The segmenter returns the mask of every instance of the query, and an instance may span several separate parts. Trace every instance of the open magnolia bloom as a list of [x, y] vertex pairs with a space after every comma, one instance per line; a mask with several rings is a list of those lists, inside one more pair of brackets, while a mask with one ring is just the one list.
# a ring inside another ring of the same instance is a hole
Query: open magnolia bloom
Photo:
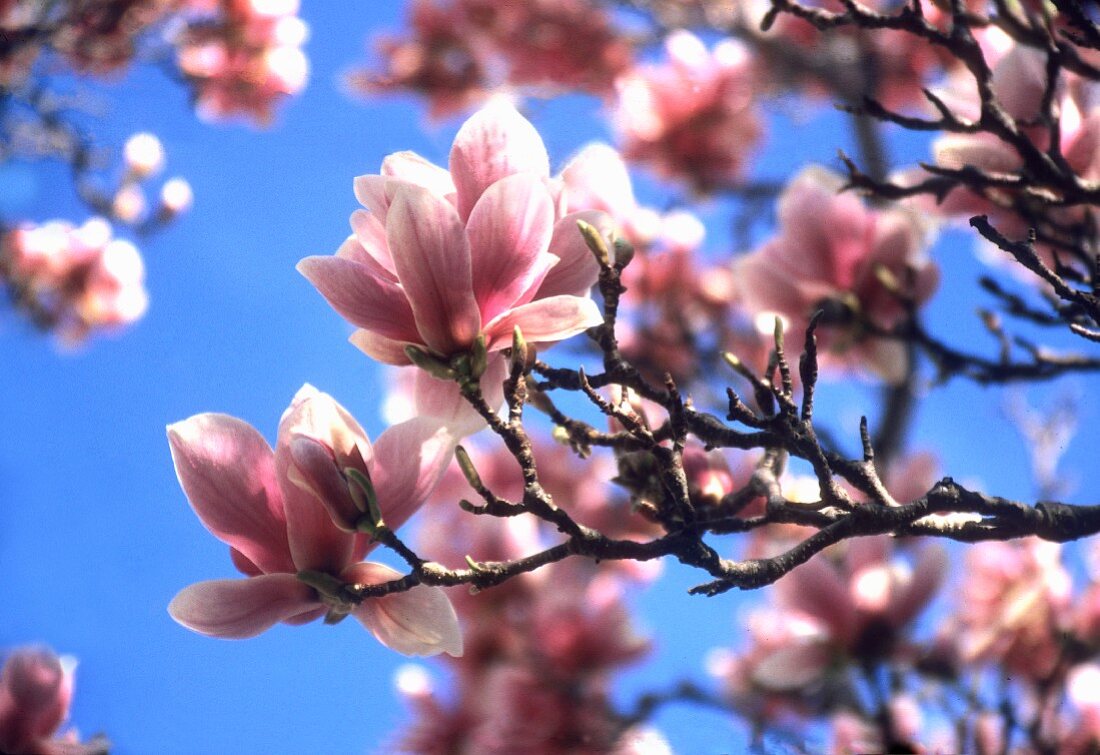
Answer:
[[381, 522], [395, 530], [413, 514], [435, 486], [452, 455], [456, 439], [451, 428], [437, 417], [423, 416], [387, 429], [372, 446], [361, 426], [334, 399], [308, 385], [300, 390], [282, 419], [274, 452], [255, 428], [231, 416], [210, 413], [197, 415], [167, 428], [178, 480], [200, 520], [214, 535], [230, 546], [233, 563], [248, 578], [205, 581], [184, 588], [168, 606], [173, 619], [196, 632], [216, 637], [241, 638], [255, 636], [279, 622], [302, 624], [324, 615], [330, 623], [352, 614], [384, 645], [407, 655], [462, 654], [462, 640], [455, 612], [442, 589], [425, 586], [356, 603], [348, 592], [353, 586], [384, 583], [402, 576], [383, 564], [360, 562], [376, 543], [365, 533]]
[[528, 341], [548, 343], [568, 338], [603, 321], [589, 293], [599, 270], [578, 229], [577, 220], [585, 220], [605, 233], [611, 220], [603, 213], [588, 211], [566, 214], [561, 182], [550, 178], [547, 152], [535, 128], [506, 101], [493, 101], [463, 124], [453, 143], [448, 171], [410, 152], [393, 153], [383, 160], [381, 174], [360, 176], [355, 181], [356, 198], [371, 211], [357, 210], [350, 219], [354, 231], [334, 256], [307, 257], [297, 267], [340, 314], [360, 329], [351, 340], [372, 358], [393, 365], [409, 364], [405, 348], [410, 345], [444, 358], [467, 352], [482, 334], [489, 352], [509, 347], [516, 325]]

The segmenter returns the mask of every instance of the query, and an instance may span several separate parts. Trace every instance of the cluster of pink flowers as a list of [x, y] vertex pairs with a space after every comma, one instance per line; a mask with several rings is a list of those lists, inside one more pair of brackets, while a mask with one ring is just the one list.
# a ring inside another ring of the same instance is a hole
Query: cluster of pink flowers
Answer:
[[[983, 49], [992, 68], [991, 91], [1005, 111], [1021, 125], [1021, 130], [1038, 149], [1047, 151], [1052, 147], [1052, 130], [1038, 122], [1047, 83], [1046, 58], [1040, 50], [1016, 43], [994, 27], [982, 36]], [[1058, 124], [1058, 143], [1062, 157], [1075, 174], [1085, 181], [1096, 181], [1100, 176], [1100, 85], [1064, 70], [1054, 94], [1052, 109]], [[1018, 175], [1024, 168], [1023, 158], [1014, 146], [987, 132], [942, 135], [933, 142], [932, 149], [936, 164], [948, 168], [973, 167], [997, 176]], [[1027, 205], [1025, 199], [1009, 188], [994, 188], [981, 196], [967, 189], [955, 189], [933, 210], [947, 217], [964, 218], [984, 213], [998, 229], [1010, 238], [1023, 239], [1032, 223], [1022, 212]], [[980, 116], [980, 102], [972, 77], [963, 71], [950, 79], [939, 95], [959, 118], [972, 121]], [[1082, 225], [1095, 220], [1095, 209], [1080, 206], [1054, 209], [1051, 216], [1066, 226]], [[1040, 248], [1049, 264], [1053, 264], [1053, 249], [1044, 243]]]
[[[813, 94], [828, 92], [830, 97], [840, 94], [849, 98], [873, 97], [887, 108], [905, 110], [925, 110], [929, 105], [922, 91], [943, 71], [957, 62], [939, 48], [914, 35], [885, 28], [870, 35], [848, 26], [825, 35], [805, 21], [792, 15], [782, 14], [763, 38], [779, 47], [790, 46], [811, 62], [810, 66], [786, 65], [782, 55], [775, 54], [771, 65], [761, 74], [767, 77], [769, 86], [781, 89], [796, 87]], [[922, 13], [929, 24], [942, 29], [948, 28], [951, 14], [934, 0], [920, 0]], [[747, 2], [750, 23], [756, 28], [769, 6], [768, 2]], [[844, 5], [836, 0], [813, 0], [805, 5], [843, 14]], [[896, 6], [883, 0], [870, 0], [861, 4], [880, 13], [892, 13]], [[834, 64], [815, 71], [813, 61], [831, 60]], [[982, 1], [967, 0], [966, 6], [979, 6]]]
[[309, 65], [302, 47], [308, 35], [308, 27], [298, 16], [299, 0], [187, 0], [186, 9], [189, 21], [176, 40], [179, 68], [191, 83], [200, 116], [216, 120], [243, 115], [264, 124], [271, 120], [275, 106], [286, 97], [302, 91], [308, 79]]
[[367, 210], [357, 210], [350, 218], [354, 232], [334, 256], [305, 258], [298, 267], [338, 312], [359, 328], [352, 340], [362, 351], [385, 364], [409, 364], [408, 348], [416, 348], [443, 359], [467, 353], [480, 337], [490, 353], [511, 346], [515, 327], [532, 343], [561, 341], [603, 321], [588, 293], [597, 276], [597, 266], [576, 224], [581, 220], [603, 228], [607, 223], [600, 212], [565, 213], [562, 182], [550, 180], [547, 152], [535, 128], [505, 101], [493, 101], [467, 121], [456, 136], [447, 171], [410, 152], [396, 153], [384, 159], [381, 174], [357, 177], [355, 195]]
[[144, 266], [139, 251], [128, 241], [113, 238], [109, 223], [94, 217], [78, 228], [65, 221], [53, 221], [38, 225], [28, 223], [6, 232], [0, 239], [0, 280], [6, 285], [13, 300], [38, 326], [54, 331], [67, 343], [80, 342], [95, 330], [132, 324], [144, 314], [149, 302], [144, 285]]
[[491, 0], [414, 0], [409, 11], [410, 36], [406, 38], [384, 38], [377, 44], [387, 66], [382, 75], [365, 72], [353, 75], [352, 85], [369, 92], [393, 90], [412, 91], [428, 97], [433, 117], [443, 117], [459, 112], [504, 86], [553, 91], [577, 89], [601, 96], [610, 94], [614, 78], [631, 66], [632, 46], [612, 28], [608, 14], [590, 0], [524, 0], [502, 3]]
[[161, 22], [175, 9], [178, 0], [85, 0], [81, 2], [49, 3], [23, 1], [0, 3], [0, 29], [5, 41], [0, 54], [0, 85], [16, 84], [23, 79], [44, 47], [48, 47], [63, 57], [67, 64], [80, 73], [101, 76], [116, 73], [130, 64], [138, 51], [141, 39], [152, 27]]
[[8, 755], [104, 755], [107, 751], [106, 742], [96, 740], [82, 745], [74, 731], [57, 736], [59, 728], [67, 719], [73, 692], [73, 674], [76, 663], [70, 658], [60, 658], [48, 649], [36, 647], [24, 647], [11, 652], [7, 657], [0, 672], [0, 751]]
[[756, 105], [757, 89], [755, 66], [748, 49], [735, 40], [726, 39], [709, 51], [699, 38], [683, 30], [670, 34], [665, 43], [666, 63], [638, 67], [617, 79], [616, 110], [613, 117], [623, 141], [622, 151], [627, 160], [645, 163], [662, 177], [686, 181], [694, 190], [705, 192], [728, 186], [743, 177], [748, 156], [762, 136], [763, 126]]
[[[638, 726], [623, 731], [608, 697], [610, 674], [646, 655], [650, 644], [633, 631], [625, 601], [626, 585], [643, 574], [635, 563], [599, 565], [567, 560], [475, 595], [456, 587], [451, 596], [464, 631], [466, 654], [449, 662], [455, 686], [449, 694], [434, 688], [424, 671], [399, 675], [398, 684], [415, 717], [401, 738], [402, 750], [412, 752], [569, 752], [663, 753], [669, 751], [660, 734]], [[531, 518], [472, 517], [455, 506], [457, 499], [479, 500], [457, 467], [453, 465], [429, 502], [418, 538], [419, 550], [449, 567], [514, 559], [532, 555], [548, 545], [554, 534], [541, 531]], [[536, 452], [542, 482], [557, 504], [575, 516], [619, 538], [652, 530], [652, 525], [610, 497], [603, 473], [586, 465], [583, 475], [572, 474], [565, 448], [540, 445]], [[503, 450], [470, 454], [481, 478], [497, 495], [513, 501], [523, 497], [523, 479], [516, 461]]]
[[811, 315], [820, 308], [826, 312], [817, 336], [832, 358], [853, 367], [867, 367], [889, 382], [899, 380], [909, 368], [901, 343], [866, 335], [865, 322], [888, 329], [901, 320], [909, 304], [918, 305], [926, 301], [938, 287], [938, 269], [925, 255], [927, 232], [915, 214], [903, 210], [869, 208], [853, 195], [839, 193], [844, 179], [812, 166], [795, 177], [785, 190], [778, 203], [779, 228], [777, 234], [755, 250], [735, 261], [734, 274], [740, 293], [739, 301], [756, 317], [762, 330], [771, 333], [775, 316], [781, 316], [797, 347]]

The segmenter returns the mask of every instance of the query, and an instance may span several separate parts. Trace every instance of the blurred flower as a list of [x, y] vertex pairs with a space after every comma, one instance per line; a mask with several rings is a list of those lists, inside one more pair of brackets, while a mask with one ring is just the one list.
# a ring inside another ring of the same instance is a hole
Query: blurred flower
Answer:
[[668, 62], [661, 65], [641, 66], [616, 80], [618, 96], [614, 119], [624, 142], [622, 150], [627, 160], [637, 160], [650, 166], [660, 177], [685, 180], [697, 191], [705, 192], [717, 189], [736, 181], [742, 176], [748, 154], [761, 137], [763, 128], [754, 100], [756, 95], [751, 56], [746, 48], [733, 39], [722, 41], [710, 52], [695, 35], [679, 30], [668, 36], [665, 46]]
[[853, 367], [865, 366], [891, 383], [902, 379], [909, 368], [901, 342], [868, 336], [860, 323], [865, 319], [882, 328], [889, 328], [904, 318], [906, 297], [919, 305], [929, 298], [938, 284], [938, 268], [924, 255], [928, 241], [916, 216], [900, 209], [872, 209], [850, 194], [840, 194], [843, 179], [820, 168], [810, 166], [792, 180], [778, 202], [779, 229], [776, 235], [752, 252], [734, 262], [734, 274], [744, 306], [761, 320], [761, 328], [771, 331], [774, 315], [782, 316], [789, 342], [800, 345], [811, 314], [821, 308], [826, 313], [817, 332], [819, 342], [832, 356]]
[[8, 755], [101, 755], [106, 752], [106, 743], [98, 742], [81, 745], [73, 732], [56, 738], [57, 731], [68, 716], [73, 690], [73, 676], [75, 661], [71, 658], [58, 656], [48, 649], [36, 647], [24, 647], [9, 653], [0, 672], [0, 751]]

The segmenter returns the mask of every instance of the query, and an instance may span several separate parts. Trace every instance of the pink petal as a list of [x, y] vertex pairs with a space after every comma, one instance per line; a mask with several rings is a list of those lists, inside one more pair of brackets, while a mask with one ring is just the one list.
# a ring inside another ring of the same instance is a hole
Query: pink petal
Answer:
[[353, 324], [395, 340], [419, 340], [414, 315], [405, 294], [397, 284], [374, 275], [366, 265], [337, 256], [313, 256], [301, 260], [297, 266], [298, 271], [311, 282], [335, 310]]
[[567, 187], [568, 206], [575, 210], [605, 210], [620, 220], [629, 217], [637, 207], [626, 165], [618, 151], [606, 144], [596, 143], [587, 146], [570, 161], [562, 171], [561, 176]]
[[204, 581], [186, 587], [173, 598], [168, 609], [172, 618], [185, 627], [204, 635], [232, 639], [240, 639], [256, 636], [277, 623], [291, 618], [316, 607], [318, 603], [315, 592], [291, 574], [270, 574], [246, 579]]
[[455, 193], [455, 187], [449, 171], [431, 162], [412, 151], [401, 151], [389, 155], [383, 160], [381, 171], [383, 176], [414, 184], [429, 190], [441, 198], [451, 198]]
[[358, 329], [349, 337], [349, 341], [357, 348], [373, 359], [382, 363], [397, 366], [405, 366], [411, 364], [404, 350], [407, 345], [415, 345], [409, 341], [402, 341], [390, 339], [368, 330]]
[[73, 689], [73, 663], [42, 647], [26, 647], [15, 650], [8, 656], [0, 673], [0, 748], [17, 752], [37, 752], [36, 744], [52, 736], [68, 715]]
[[555, 260], [545, 254], [551, 238], [554, 215], [551, 199], [543, 180], [528, 173], [509, 176], [495, 183], [484, 192], [474, 207], [467, 223], [467, 234], [471, 248], [473, 290], [483, 319], [488, 321], [513, 305], [527, 292], [533, 293]]
[[776, 594], [782, 605], [802, 612], [821, 621], [828, 629], [831, 639], [839, 645], [846, 646], [854, 639], [857, 617], [849, 595], [847, 585], [842, 581], [835, 568], [822, 556], [817, 556], [795, 568], [775, 584]]
[[313, 493], [318, 502], [324, 507], [331, 521], [339, 528], [353, 530], [362, 513], [355, 504], [345, 478], [340, 472], [331, 450], [321, 442], [304, 435], [293, 435], [289, 447], [292, 465], [288, 474], [290, 480], [302, 489]]
[[196, 514], [211, 533], [237, 550], [264, 572], [294, 571], [289, 551], [282, 495], [277, 483], [272, 450], [260, 434], [248, 424], [234, 417], [209, 413], [197, 415], [169, 426], [167, 432], [174, 464], [179, 481]]
[[[354, 611], [355, 617], [384, 645], [402, 654], [414, 656], [430, 656], [445, 652], [457, 658], [463, 653], [462, 635], [454, 609], [442, 588], [420, 585], [408, 591], [365, 600]], [[402, 577], [399, 572], [377, 563], [361, 563], [349, 567], [341, 576], [345, 581], [355, 584], [378, 584]]]
[[451, 459], [457, 439], [439, 419], [434, 417], [417, 417], [386, 429], [375, 441], [373, 462], [370, 471], [383, 517], [388, 527], [395, 530], [404, 524], [419, 508], [437, 485]]
[[[387, 217], [387, 234], [396, 269], [415, 318], [422, 342], [440, 355], [451, 355], [469, 346], [480, 331], [481, 320], [472, 289], [471, 254], [464, 227], [452, 206], [427, 190], [404, 184], [395, 195]], [[382, 334], [398, 339], [402, 336]]]
[[779, 648], [759, 661], [752, 670], [752, 681], [767, 690], [778, 692], [790, 692], [802, 689], [814, 683], [822, 676], [830, 661], [827, 647], [821, 643], [812, 642], [795, 644]]
[[588, 296], [599, 275], [599, 266], [593, 254], [586, 244], [577, 224], [580, 219], [596, 228], [611, 246], [610, 240], [616, 227], [609, 215], [599, 211], [581, 211], [564, 216], [555, 226], [549, 248], [550, 253], [558, 257], [561, 261], [550, 270], [539, 289], [536, 298], [545, 298], [558, 295]]
[[449, 167], [457, 190], [457, 206], [460, 217], [465, 220], [484, 191], [498, 180], [519, 173], [530, 172], [541, 178], [549, 177], [549, 160], [543, 141], [533, 126], [509, 103], [501, 99], [492, 101], [466, 121], [455, 138], [450, 155]]
[[916, 557], [910, 582], [903, 589], [898, 591], [895, 602], [891, 607], [890, 617], [897, 627], [904, 626], [914, 619], [934, 597], [944, 579], [949, 563], [947, 552], [939, 543], [931, 543], [922, 547]]
[[530, 343], [548, 343], [566, 339], [602, 323], [603, 319], [598, 307], [591, 299], [565, 295], [540, 299], [508, 311], [488, 325], [485, 329], [489, 350], [505, 348], [510, 345], [515, 325], [519, 325], [525, 339]]
[[[434, 418], [442, 425], [447, 427], [455, 438], [461, 438], [476, 432], [485, 426], [485, 421], [463, 397], [456, 381], [446, 381], [434, 378], [427, 371], [416, 369], [412, 377], [412, 400], [414, 415]], [[489, 355], [487, 367], [480, 380], [483, 396], [491, 408], [499, 407], [503, 399], [503, 381], [506, 375], [507, 365], [502, 355], [498, 353]]]
[[353, 185], [356, 199], [383, 223], [389, 206], [391, 196], [387, 192], [387, 184], [393, 182], [384, 176], [372, 174], [355, 177]]
[[376, 267], [388, 273], [388, 277], [379, 274], [377, 270], [372, 271], [376, 276], [396, 282], [397, 278], [392, 258], [389, 252], [384, 223], [373, 213], [363, 210], [355, 210], [350, 217], [350, 222], [357, 244], [345, 242], [338, 251], [336, 255], [370, 266], [374, 262]]
[[[336, 574], [351, 561], [354, 536], [337, 528], [324, 507], [313, 492], [296, 483], [293, 473], [293, 459], [290, 448], [292, 438], [298, 434], [322, 439], [330, 434], [334, 423], [347, 420], [332, 405], [336, 403], [331, 398], [307, 384], [297, 394], [281, 420], [275, 452], [275, 463], [284, 497], [289, 545], [296, 570], [313, 570]], [[370, 456], [369, 444], [363, 451]]]

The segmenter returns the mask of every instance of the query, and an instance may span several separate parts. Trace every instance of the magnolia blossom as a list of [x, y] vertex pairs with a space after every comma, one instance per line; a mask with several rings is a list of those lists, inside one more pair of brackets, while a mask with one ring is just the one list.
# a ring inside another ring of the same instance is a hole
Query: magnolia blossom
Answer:
[[551, 342], [568, 338], [603, 321], [588, 293], [599, 270], [577, 227], [578, 219], [606, 228], [606, 216], [594, 212], [563, 214], [560, 184], [550, 182], [548, 156], [536, 129], [508, 103], [496, 100], [469, 119], [458, 132], [451, 151], [449, 172], [410, 152], [392, 154], [383, 161], [381, 174], [361, 176], [355, 180], [355, 195], [366, 208], [350, 216], [354, 232], [334, 256], [308, 257], [297, 266], [339, 313], [360, 329], [351, 340], [368, 355], [387, 364], [409, 364], [406, 347], [413, 346], [445, 359], [468, 351], [482, 335], [489, 352], [510, 346], [516, 326], [529, 342]]
[[662, 65], [642, 66], [617, 79], [618, 98], [615, 119], [624, 141], [623, 152], [627, 160], [638, 160], [651, 166], [661, 177], [685, 179], [698, 191], [712, 190], [740, 179], [749, 152], [763, 134], [760, 118], [754, 104], [755, 88], [751, 57], [746, 47], [733, 40], [725, 40], [709, 52], [699, 39], [684, 30], [669, 35], [664, 46], [669, 61]]
[[[1048, 128], [1034, 124], [1039, 115], [1047, 88], [1046, 55], [1039, 49], [1015, 43], [995, 27], [983, 36], [987, 58], [992, 64], [991, 91], [1008, 115], [1020, 125], [1022, 133], [1040, 150], [1050, 150], [1052, 133]], [[1100, 83], [1062, 71], [1059, 85], [1055, 88], [1052, 109], [1058, 128], [1058, 145], [1067, 167], [1084, 182], [1100, 180]], [[932, 147], [935, 163], [946, 168], [959, 169], [968, 166], [997, 175], [1014, 175], [1024, 169], [1024, 161], [1015, 147], [989, 132], [943, 134], [935, 140]], [[1009, 208], [1021, 197], [1008, 189], [994, 188], [981, 195], [964, 188], [956, 188], [933, 210], [949, 217], [967, 218], [980, 214], [988, 215], [995, 226], [1009, 238], [1025, 239], [1032, 222]], [[960, 118], [976, 120], [980, 114], [980, 102], [972, 80], [967, 74], [959, 74], [939, 95]], [[1095, 211], [1087, 207], [1041, 208], [1053, 219], [1067, 226], [1089, 222]], [[1049, 245], [1039, 244], [1037, 248], [1049, 266], [1054, 264], [1054, 255]]]
[[351, 76], [352, 87], [365, 92], [410, 91], [427, 98], [433, 119], [455, 114], [505, 88], [535, 89], [540, 92], [576, 89], [603, 96], [612, 92], [614, 79], [631, 65], [631, 43], [611, 25], [609, 14], [590, 0], [514, 0], [504, 3], [493, 0], [416, 0], [408, 5], [407, 36], [385, 35], [376, 45], [384, 63], [384, 72], [358, 71]]
[[79, 743], [74, 732], [56, 738], [57, 731], [68, 716], [73, 690], [73, 673], [76, 663], [70, 658], [60, 658], [47, 648], [27, 647], [11, 652], [0, 671], [0, 751], [8, 755], [90, 755], [107, 752], [103, 742], [84, 745]]
[[141, 318], [148, 306], [148, 296], [144, 286], [144, 264], [136, 247], [128, 241], [111, 238], [112, 232], [108, 223], [100, 218], [93, 218], [77, 228], [65, 221], [53, 221], [38, 225], [26, 223], [0, 237], [0, 278], [11, 290], [15, 303], [40, 327], [56, 331], [64, 341], [72, 343], [83, 340], [94, 330], [131, 324]]
[[1061, 560], [1061, 544], [1030, 538], [1011, 542], [985, 542], [976, 544], [967, 552], [966, 569], [957, 612], [955, 637], [964, 663], [995, 661], [1025, 680], [1044, 680], [1056, 668], [1062, 657], [1062, 634], [1069, 624], [1072, 601], [1072, 580]]
[[[820, 555], [801, 565], [776, 583], [776, 605], [769, 614], [778, 617], [785, 632], [764, 631], [755, 637], [758, 646], [751, 647], [734, 667], [737, 681], [729, 683], [734, 690], [760, 689], [773, 693], [791, 693], [815, 686], [837, 658], [867, 660], [885, 657], [894, 652], [904, 629], [908, 627], [936, 593], [947, 567], [946, 552], [935, 543], [918, 550], [911, 565], [892, 557], [889, 539], [879, 536], [849, 540], [842, 562], [835, 563]], [[773, 619], [766, 626], [777, 625]]]
[[233, 563], [247, 578], [201, 582], [183, 589], [168, 607], [173, 619], [195, 631], [215, 637], [240, 638], [255, 636], [278, 622], [301, 624], [324, 615], [331, 622], [352, 613], [383, 645], [409, 655], [462, 654], [462, 640], [453, 608], [441, 589], [425, 586], [356, 603], [347, 596], [349, 587], [385, 583], [402, 575], [383, 564], [360, 561], [376, 545], [367, 534], [378, 515], [388, 528], [396, 529], [412, 515], [431, 491], [449, 460], [455, 440], [449, 427], [429, 415], [387, 429], [373, 446], [358, 423], [329, 396], [307, 385], [301, 389], [282, 419], [274, 452], [255, 429], [239, 419], [219, 414], [200, 414], [167, 428], [177, 475], [194, 511], [213, 534], [230, 546]]
[[210, 3], [203, 0], [191, 0], [189, 9], [198, 15], [176, 40], [179, 68], [195, 88], [196, 106], [200, 115], [213, 120], [220, 120], [238, 114], [250, 115], [263, 125], [272, 119], [275, 104], [286, 97], [300, 92], [308, 82], [309, 62], [301, 48], [308, 36], [308, 27], [297, 15], [299, 3], [295, 0], [236, 0], [224, 3]]
[[794, 178], [780, 198], [778, 208], [779, 229], [775, 236], [734, 263], [734, 272], [743, 305], [759, 317], [761, 328], [771, 332], [775, 315], [782, 315], [791, 338], [799, 344], [811, 315], [820, 308], [827, 313], [818, 337], [822, 345], [851, 365], [865, 365], [888, 381], [895, 382], [903, 378], [908, 368], [903, 346], [898, 342], [866, 336], [860, 322], [868, 321], [885, 329], [897, 324], [904, 315], [903, 296], [921, 304], [931, 296], [938, 283], [938, 268], [925, 256], [926, 240], [924, 229], [913, 214], [899, 209], [871, 209], [851, 194], [838, 194], [844, 181], [838, 176], [818, 167], [809, 167]]

